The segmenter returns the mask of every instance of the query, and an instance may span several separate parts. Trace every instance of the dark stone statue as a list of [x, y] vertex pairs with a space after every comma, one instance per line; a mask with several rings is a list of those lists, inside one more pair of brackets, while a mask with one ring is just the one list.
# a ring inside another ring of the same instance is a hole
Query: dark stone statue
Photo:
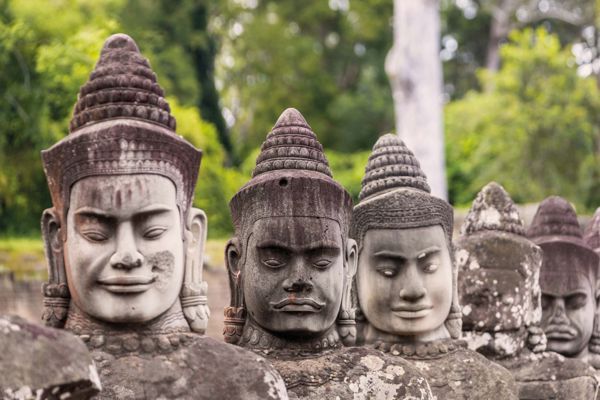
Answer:
[[463, 316], [463, 338], [468, 342], [468, 346], [508, 369], [513, 375], [519, 388], [519, 398], [524, 399], [594, 399], [598, 386], [594, 370], [581, 360], [565, 358], [555, 352], [545, 352], [546, 338], [540, 326], [542, 313], [539, 277], [542, 260], [542, 250], [525, 237], [525, 229], [516, 207], [506, 191], [498, 183], [492, 182], [484, 187], [476, 197], [461, 229], [461, 236], [456, 244], [455, 256], [459, 269], [459, 295]]
[[[590, 365], [597, 369], [600, 369], [600, 300], [597, 296], [596, 300], [596, 311], [594, 319], [594, 326], [590, 340], [588, 344], [588, 348], [589, 352], [587, 360]], [[587, 226], [584, 233], [584, 240], [588, 246], [592, 248], [596, 253], [600, 255], [600, 207], [595, 212], [590, 222]], [[596, 287], [597, 295], [600, 294], [600, 269], [597, 276]]]
[[542, 294], [542, 325], [548, 340], [547, 349], [568, 357], [586, 360], [588, 356], [588, 344], [592, 335], [597, 304], [597, 294], [596, 285], [600, 258], [596, 252], [584, 242], [582, 230], [577, 219], [575, 211], [568, 201], [557, 196], [552, 196], [541, 202], [527, 233], [528, 237], [543, 249], [543, 260], [540, 276], [540, 283]]
[[413, 154], [396, 135], [386, 134], [378, 140], [369, 159], [359, 198], [360, 202], [355, 206], [351, 236], [357, 240], [359, 249], [358, 271], [356, 275], [356, 292], [359, 306], [364, 320], [358, 336], [361, 343], [370, 345], [396, 356], [402, 356], [412, 360], [429, 381], [433, 394], [440, 399], [466, 399], [516, 398], [516, 385], [510, 373], [479, 354], [466, 348], [466, 342], [458, 340], [461, 333], [461, 316], [456, 287], [457, 274], [452, 254], [453, 209], [448, 203], [431, 195], [426, 178]]
[[354, 343], [356, 332], [350, 294], [351, 283], [356, 267], [356, 243], [347, 236], [353, 206], [349, 194], [333, 179], [321, 145], [302, 115], [296, 109], [287, 109], [282, 114], [263, 144], [252, 179], [242, 187], [229, 203], [236, 235], [226, 246], [226, 259], [230, 275], [231, 306], [225, 309], [225, 340], [264, 355], [282, 375], [291, 398], [310, 399], [364, 399], [371, 398], [394, 399], [429, 399], [431, 395], [427, 382], [412, 365], [400, 358], [392, 358], [376, 350], [365, 348], [343, 348], [342, 343], [349, 345]]
[[19, 317], [9, 316], [0, 316], [0, 395], [2, 399], [11, 400], [46, 399], [72, 399], [79, 400], [90, 399], [99, 392], [101, 386], [97, 371], [91, 356], [82, 341], [68, 332], [30, 323]]
[[130, 36], [118, 34], [107, 39], [91, 78], [81, 89], [67, 137], [41, 154], [54, 207], [43, 213], [42, 225], [49, 268], [49, 283], [44, 286], [44, 319], [48, 325], [64, 328], [78, 335], [88, 346], [98, 367], [103, 388], [100, 398], [121, 399], [159, 398], [168, 399], [212, 399], [216, 397], [232, 399], [272, 399], [287, 398], [282, 380], [273, 368], [253, 354], [200, 335], [207, 324], [206, 284], [202, 279], [202, 256], [206, 234], [206, 215], [191, 206], [202, 153], [175, 133], [175, 121], [154, 73]]

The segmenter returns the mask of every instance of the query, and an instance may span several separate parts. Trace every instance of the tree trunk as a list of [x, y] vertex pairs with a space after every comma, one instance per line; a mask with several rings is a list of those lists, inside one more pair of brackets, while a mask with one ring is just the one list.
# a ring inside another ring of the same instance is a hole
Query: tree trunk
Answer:
[[442, 198], [447, 198], [443, 126], [442, 68], [439, 54], [440, 48], [440, 21], [438, 0], [394, 0], [394, 44], [386, 59], [386, 71], [390, 79], [394, 101], [396, 132], [415, 154], [428, 178], [433, 194]]

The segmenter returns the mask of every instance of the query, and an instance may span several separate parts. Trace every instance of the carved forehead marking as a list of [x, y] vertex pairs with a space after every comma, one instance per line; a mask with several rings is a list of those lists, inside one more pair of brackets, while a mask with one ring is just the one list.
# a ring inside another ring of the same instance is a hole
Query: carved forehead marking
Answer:
[[126, 210], [135, 211], [152, 204], [160, 203], [167, 207], [173, 207], [176, 202], [175, 185], [168, 179], [159, 175], [141, 174], [140, 175], [100, 176], [87, 177], [75, 183], [71, 192], [71, 208], [92, 207], [101, 210], [111, 211]]
[[339, 241], [341, 238], [341, 229], [338, 222], [327, 218], [307, 217], [271, 217], [257, 220], [254, 224], [253, 231], [259, 246], [278, 245], [284, 247], [303, 248], [326, 247], [339, 247]]

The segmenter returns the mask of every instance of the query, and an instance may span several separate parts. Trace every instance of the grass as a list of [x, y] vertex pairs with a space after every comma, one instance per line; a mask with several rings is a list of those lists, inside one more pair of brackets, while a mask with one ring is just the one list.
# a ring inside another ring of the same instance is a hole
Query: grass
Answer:
[[44, 252], [44, 247], [41, 238], [21, 237], [2, 237], [0, 240], [0, 272], [7, 271], [14, 274], [16, 280], [43, 280], [47, 278], [47, 270]]

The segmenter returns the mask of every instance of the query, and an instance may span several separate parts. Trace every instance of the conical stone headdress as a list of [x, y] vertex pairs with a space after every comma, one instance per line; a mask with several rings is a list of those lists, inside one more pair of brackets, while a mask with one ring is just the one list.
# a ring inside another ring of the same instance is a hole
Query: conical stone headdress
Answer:
[[495, 182], [490, 182], [478, 193], [466, 218], [461, 228], [460, 236], [468, 236], [479, 232], [486, 231], [506, 232], [521, 236], [525, 236], [525, 230], [523, 222], [514, 203], [502, 186]]
[[[368, 161], [365, 176], [362, 181], [362, 189], [359, 195], [359, 202], [354, 208], [350, 237], [356, 240], [359, 246], [359, 254], [366, 232], [370, 229], [405, 229], [441, 225], [445, 233], [449, 250], [452, 250], [453, 208], [445, 201], [431, 195], [429, 185], [417, 159], [397, 135], [387, 134], [379, 138]], [[457, 269], [453, 263], [452, 306], [445, 325], [453, 339], [461, 336], [461, 317], [457, 289]]]
[[257, 160], [252, 179], [239, 190], [229, 203], [236, 234], [241, 238], [246, 238], [248, 231], [256, 220], [264, 217], [293, 216], [322, 217], [331, 219], [339, 222], [345, 238], [349, 227], [352, 204], [350, 196], [344, 188], [332, 179], [332, 175], [321, 145], [305, 120], [298, 110], [289, 107], [281, 115], [264, 142]]
[[447, 202], [431, 195], [427, 179], [414, 155], [397, 135], [387, 134], [379, 138], [368, 161], [365, 175], [362, 181], [362, 189], [359, 195], [359, 202], [354, 208], [354, 212], [351, 237], [357, 240], [360, 244], [367, 230], [375, 228], [410, 228], [437, 225], [441, 225], [445, 232], [449, 243], [451, 243], [453, 224], [453, 209]]
[[61, 214], [68, 206], [70, 189], [73, 183], [87, 176], [150, 173], [164, 176], [173, 181], [177, 189], [178, 201], [185, 211], [191, 204], [202, 153], [175, 133], [175, 120], [170, 114], [169, 106], [148, 61], [141, 55], [135, 41], [125, 34], [114, 34], [106, 40], [95, 68], [86, 84], [81, 87], [70, 125], [69, 135], [49, 149], [42, 152], [43, 164], [54, 206]]

